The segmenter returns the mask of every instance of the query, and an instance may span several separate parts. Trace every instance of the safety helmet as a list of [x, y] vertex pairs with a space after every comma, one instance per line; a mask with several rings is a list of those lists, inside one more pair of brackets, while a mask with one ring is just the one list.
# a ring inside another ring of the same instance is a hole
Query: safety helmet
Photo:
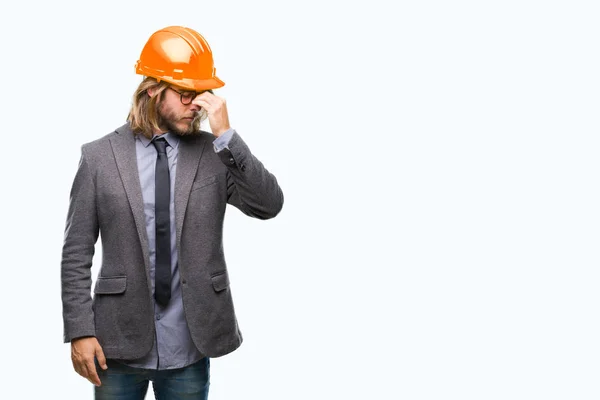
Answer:
[[159, 30], [152, 34], [143, 49], [135, 67], [137, 74], [156, 78], [160, 81], [165, 81], [180, 87], [195, 91], [213, 89], [222, 87], [226, 84], [215, 75], [216, 71], [213, 64], [213, 56], [209, 44], [199, 33], [192, 29], [180, 26], [170, 26]]

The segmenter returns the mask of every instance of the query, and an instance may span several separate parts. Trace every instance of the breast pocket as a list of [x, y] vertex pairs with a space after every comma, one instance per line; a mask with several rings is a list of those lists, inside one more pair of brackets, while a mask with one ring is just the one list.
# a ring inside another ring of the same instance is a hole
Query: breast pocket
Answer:
[[205, 229], [218, 229], [222, 217], [226, 209], [227, 201], [226, 174], [220, 173], [194, 181], [191, 188], [186, 214], [187, 222], [197, 227], [201, 226]]
[[191, 188], [191, 192], [204, 188], [208, 186], [213, 185], [219, 182], [220, 178], [221, 180], [223, 176], [223, 174], [216, 174], [211, 176], [194, 181]]

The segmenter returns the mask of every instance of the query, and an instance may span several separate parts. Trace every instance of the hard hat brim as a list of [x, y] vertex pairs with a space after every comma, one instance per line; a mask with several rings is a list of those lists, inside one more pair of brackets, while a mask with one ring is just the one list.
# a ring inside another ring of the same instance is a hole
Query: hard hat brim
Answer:
[[153, 77], [160, 81], [164, 81], [172, 84], [173, 85], [187, 90], [198, 91], [221, 88], [226, 84], [222, 80], [215, 76], [215, 77], [203, 80], [197, 80], [184, 78], [182, 79], [175, 79], [168, 77]]

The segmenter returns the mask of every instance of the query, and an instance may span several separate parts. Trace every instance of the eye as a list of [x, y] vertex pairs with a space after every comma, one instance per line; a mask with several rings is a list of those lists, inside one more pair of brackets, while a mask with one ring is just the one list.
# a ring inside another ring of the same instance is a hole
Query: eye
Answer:
[[186, 92], [182, 94], [183, 98], [187, 100], [191, 100], [195, 97], [195, 93], [193, 92]]

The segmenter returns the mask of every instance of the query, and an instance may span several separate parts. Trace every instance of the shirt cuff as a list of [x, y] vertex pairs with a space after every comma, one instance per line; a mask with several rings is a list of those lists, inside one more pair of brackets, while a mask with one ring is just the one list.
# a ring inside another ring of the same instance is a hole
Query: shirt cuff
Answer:
[[234, 131], [232, 128], [231, 128], [226, 131], [220, 136], [216, 138], [213, 142], [213, 145], [215, 152], [219, 152], [224, 149], [227, 148], [230, 141], [233, 135]]

